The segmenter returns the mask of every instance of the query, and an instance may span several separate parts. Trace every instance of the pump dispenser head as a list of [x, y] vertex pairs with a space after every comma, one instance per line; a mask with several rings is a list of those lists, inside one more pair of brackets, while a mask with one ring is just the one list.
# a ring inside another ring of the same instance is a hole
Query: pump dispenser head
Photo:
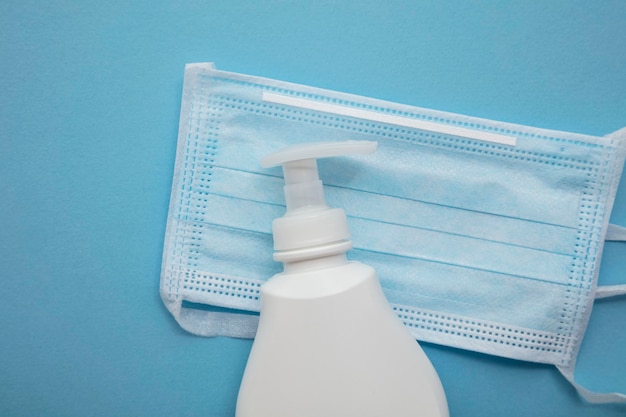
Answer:
[[321, 142], [291, 146], [261, 158], [261, 165], [266, 168], [282, 164], [285, 183], [284, 189], [287, 210], [284, 216], [273, 221], [274, 248], [274, 260], [284, 262], [290, 262], [314, 258], [344, 252], [351, 248], [351, 243], [345, 213], [342, 209], [328, 207], [325, 201], [322, 183], [319, 178], [316, 159], [337, 156], [374, 153], [378, 143], [370, 141], [346, 141], [344, 142]]

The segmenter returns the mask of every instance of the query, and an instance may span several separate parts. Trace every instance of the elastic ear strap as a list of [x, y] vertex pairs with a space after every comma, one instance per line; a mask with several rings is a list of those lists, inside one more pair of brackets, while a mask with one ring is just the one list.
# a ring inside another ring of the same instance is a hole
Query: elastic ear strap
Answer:
[[[626, 294], [626, 284], [621, 284], [619, 285], [612, 285], [598, 286], [595, 293], [595, 299], [599, 299], [612, 297]], [[621, 242], [626, 241], [626, 227], [624, 227], [612, 224], [609, 224], [606, 232], [605, 241], [619, 241]]]
[[[575, 362], [566, 367], [560, 366], [556, 366], [559, 371], [576, 390], [580, 396], [590, 403], [598, 404], [607, 403], [626, 403], [626, 394], [617, 392], [605, 393], [594, 392], [577, 383], [574, 379], [574, 372]], [[626, 294], [626, 283], [619, 285], [598, 286], [595, 293], [595, 299], [606, 298]], [[609, 223], [604, 241], [626, 241], [626, 228]]]
[[237, 314], [239, 313], [206, 311], [183, 307], [180, 301], [166, 302], [166, 306], [177, 322], [183, 329], [197, 336], [208, 337], [224, 336], [229, 337], [250, 339], [255, 337], [259, 319], [258, 315]]
[[617, 392], [601, 393], [592, 391], [575, 382], [574, 377], [574, 369], [575, 363], [567, 367], [556, 366], [559, 371], [576, 390], [580, 396], [590, 403], [595, 404], [618, 403], [626, 403], [626, 394]]
[[605, 237], [605, 241], [626, 241], [626, 227], [624, 227], [612, 224], [609, 224], [607, 230]]
[[598, 286], [595, 293], [595, 299], [599, 299], [612, 297], [626, 294], [626, 284], [621, 284], [619, 285], [614, 285]]
[[255, 337], [259, 318], [256, 316], [242, 314], [204, 311], [186, 308], [182, 308], [178, 317], [175, 317], [182, 328], [195, 335], [207, 337], [221, 336], [250, 339]]

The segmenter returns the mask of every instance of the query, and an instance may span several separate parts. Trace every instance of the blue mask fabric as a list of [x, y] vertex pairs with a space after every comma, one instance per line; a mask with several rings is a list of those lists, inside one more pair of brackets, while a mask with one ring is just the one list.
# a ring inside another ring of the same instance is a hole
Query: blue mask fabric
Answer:
[[181, 327], [199, 336], [254, 337], [258, 320], [260, 285], [283, 268], [272, 259], [271, 221], [285, 213], [280, 168], [266, 170], [259, 166], [260, 157], [294, 143], [353, 140], [378, 141], [377, 153], [359, 158], [319, 160], [328, 206], [342, 208], [347, 212], [354, 248], [347, 255], [376, 269], [389, 302], [416, 339], [514, 359], [555, 365], [589, 402], [626, 402], [624, 394], [591, 392], [574, 381], [574, 367], [595, 299], [624, 294], [626, 285], [598, 286], [599, 265], [605, 240], [626, 240], [626, 229], [608, 223], [626, 155], [626, 129], [601, 137], [533, 128], [414, 107], [273, 80], [216, 70], [212, 64], [191, 64], [186, 67], [175, 170], [164, 248], [160, 290], [163, 301]]

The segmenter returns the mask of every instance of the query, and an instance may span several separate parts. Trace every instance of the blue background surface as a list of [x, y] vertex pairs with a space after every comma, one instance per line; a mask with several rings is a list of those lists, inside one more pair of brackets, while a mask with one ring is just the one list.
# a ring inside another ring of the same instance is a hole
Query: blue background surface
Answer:
[[[219, 69], [269, 77], [420, 106], [548, 128], [602, 135], [626, 126], [626, 2], [524, 1], [505, 2], [451, 1], [446, 3], [382, 1], [344, 2], [229, 1], [147, 2], [108, 1], [44, 2], [8, 0], [0, 6], [0, 416], [233, 416], [238, 386], [252, 341], [222, 338], [202, 339], [181, 331], [160, 301], [158, 287], [163, 239], [173, 170], [184, 63], [214, 60]], [[592, 406], [584, 403], [554, 367], [508, 360], [434, 345], [424, 345], [445, 386], [452, 416], [625, 416], [626, 406]], [[626, 298], [597, 302], [579, 357], [577, 379], [592, 389], [626, 391]], [[606, 284], [626, 282], [626, 243], [609, 243], [605, 251], [599, 282]], [[623, 179], [611, 220], [626, 226], [626, 183]]]

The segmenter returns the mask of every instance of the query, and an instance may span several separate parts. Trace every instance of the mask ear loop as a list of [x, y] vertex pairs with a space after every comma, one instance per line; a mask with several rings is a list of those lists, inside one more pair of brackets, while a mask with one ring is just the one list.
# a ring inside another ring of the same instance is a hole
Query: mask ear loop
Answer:
[[[626, 294], [626, 284], [621, 284], [617, 285], [599, 285], [596, 290], [595, 295], [595, 299], [607, 298]], [[626, 227], [618, 226], [619, 225], [609, 224], [606, 232], [605, 241], [609, 241], [626, 242]]]
[[620, 226], [613, 224], [609, 224], [607, 230], [605, 237], [605, 241], [617, 241], [622, 242], [626, 241], [626, 227]]
[[[556, 366], [559, 371], [565, 378], [576, 390], [580, 396], [590, 403], [596, 404], [611, 403], [626, 403], [626, 394], [616, 392], [604, 393], [595, 392], [588, 389], [577, 383], [574, 378], [574, 370], [576, 363], [574, 359], [569, 366]], [[598, 286], [595, 293], [595, 299], [607, 298], [626, 294], [626, 283], [619, 285], [614, 285]], [[609, 224], [606, 232], [605, 241], [615, 241], [622, 242], [626, 241], [626, 228], [617, 225]]]
[[574, 375], [575, 361], [572, 361], [572, 364], [568, 366], [555, 366], [565, 378], [576, 390], [580, 396], [590, 403], [595, 404], [618, 403], [626, 403], [626, 394], [615, 392], [603, 393], [592, 391], [577, 383], [574, 379]]
[[255, 337], [259, 319], [258, 316], [253, 315], [223, 312], [215, 312], [198, 310], [182, 307], [177, 314], [174, 314], [175, 319], [183, 329], [195, 335], [205, 337], [225, 336], [227, 337], [251, 339]]
[[600, 299], [613, 297], [622, 295], [626, 295], [626, 284], [621, 284], [617, 285], [610, 285], [598, 286], [595, 295], [595, 299]]

